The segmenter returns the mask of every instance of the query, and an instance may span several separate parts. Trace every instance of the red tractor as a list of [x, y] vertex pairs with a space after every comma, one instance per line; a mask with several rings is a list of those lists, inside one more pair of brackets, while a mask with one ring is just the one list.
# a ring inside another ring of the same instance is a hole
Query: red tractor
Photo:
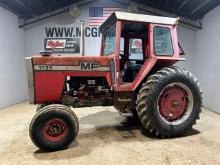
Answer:
[[74, 140], [77, 135], [79, 127], [78, 119], [71, 109], [73, 107], [108, 106], [114, 106], [123, 116], [134, 116], [140, 121], [146, 130], [160, 137], [172, 137], [181, 136], [189, 130], [199, 117], [201, 111], [202, 101], [201, 91], [197, 80], [189, 71], [172, 65], [178, 62], [186, 59], [179, 57], [184, 52], [178, 42], [177, 35], [178, 18], [171, 18], [121, 12], [115, 12], [104, 22], [100, 28], [102, 35], [101, 51], [100, 56], [62, 56], [45, 53], [35, 56], [26, 58], [26, 62], [28, 74], [29, 94], [29, 100], [30, 104], [38, 104], [37, 111], [30, 125], [30, 136], [34, 144], [38, 147], [45, 150], [58, 150], [66, 147]]

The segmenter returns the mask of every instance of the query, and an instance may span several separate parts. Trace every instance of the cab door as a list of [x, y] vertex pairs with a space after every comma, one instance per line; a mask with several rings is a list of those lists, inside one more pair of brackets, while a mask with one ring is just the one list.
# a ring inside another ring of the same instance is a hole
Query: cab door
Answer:
[[118, 40], [118, 36], [120, 36], [120, 31], [119, 29], [121, 24], [120, 21], [117, 21], [107, 28], [102, 33], [102, 41], [101, 54], [102, 56], [106, 56], [109, 58], [110, 74], [112, 85], [114, 89], [116, 89], [119, 83], [118, 79], [119, 73], [119, 53], [120, 49], [119, 44], [120, 44], [120, 40]]
[[115, 30], [115, 50], [113, 55], [109, 56], [110, 60], [110, 68], [112, 81], [114, 90], [117, 91], [119, 87], [121, 82], [120, 77], [120, 50], [121, 34], [121, 21], [117, 21], [116, 23]]

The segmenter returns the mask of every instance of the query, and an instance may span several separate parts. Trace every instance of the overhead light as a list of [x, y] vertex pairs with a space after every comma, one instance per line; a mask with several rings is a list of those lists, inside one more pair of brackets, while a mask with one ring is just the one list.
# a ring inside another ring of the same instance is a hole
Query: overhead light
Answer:
[[75, 5], [73, 5], [69, 7], [69, 15], [74, 18], [75, 18], [79, 17], [81, 13], [80, 8]]

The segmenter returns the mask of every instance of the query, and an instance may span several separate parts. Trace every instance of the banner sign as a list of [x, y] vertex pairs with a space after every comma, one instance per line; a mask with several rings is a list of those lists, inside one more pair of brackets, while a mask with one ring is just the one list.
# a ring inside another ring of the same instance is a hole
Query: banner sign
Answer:
[[45, 50], [47, 50], [51, 51], [51, 50], [55, 53], [68, 53], [79, 54], [80, 52], [80, 38], [45, 38]]
[[[70, 38], [74, 37], [78, 38], [82, 36], [81, 35], [80, 28], [78, 27], [46, 27], [45, 30], [45, 34], [47, 38]], [[99, 27], [85, 27], [84, 31], [85, 37], [100, 37], [101, 35]]]
[[[46, 27], [45, 29], [45, 33], [46, 37], [44, 40], [44, 46], [45, 50], [49, 51], [53, 51], [54, 53], [71, 54], [79, 54], [80, 52], [80, 39], [81, 35], [80, 28], [78, 27]], [[100, 27], [85, 27], [84, 32], [85, 37], [93, 37], [97, 38], [101, 36], [101, 34], [99, 28]]]

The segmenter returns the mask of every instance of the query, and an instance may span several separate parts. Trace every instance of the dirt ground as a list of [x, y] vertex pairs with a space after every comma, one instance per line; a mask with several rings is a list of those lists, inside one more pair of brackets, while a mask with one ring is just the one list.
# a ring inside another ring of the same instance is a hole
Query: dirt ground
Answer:
[[75, 109], [75, 111], [80, 121], [80, 130], [75, 142], [66, 150], [48, 153], [43, 152], [33, 145], [28, 134], [29, 124], [35, 112], [35, 106], [31, 105], [25, 102], [0, 110], [0, 164], [30, 165], [35, 164], [78, 164], [82, 165], [86, 164], [93, 165], [112, 164], [119, 165], [126, 164], [126, 165], [133, 164], [161, 164], [171, 164], [175, 165], [180, 164], [204, 164], [215, 165], [220, 164], [220, 116], [214, 113], [204, 109], [201, 115], [201, 118], [190, 132], [185, 137], [170, 139], [158, 139], [144, 133], [141, 126], [120, 116], [114, 108], [110, 107], [98, 107]]

